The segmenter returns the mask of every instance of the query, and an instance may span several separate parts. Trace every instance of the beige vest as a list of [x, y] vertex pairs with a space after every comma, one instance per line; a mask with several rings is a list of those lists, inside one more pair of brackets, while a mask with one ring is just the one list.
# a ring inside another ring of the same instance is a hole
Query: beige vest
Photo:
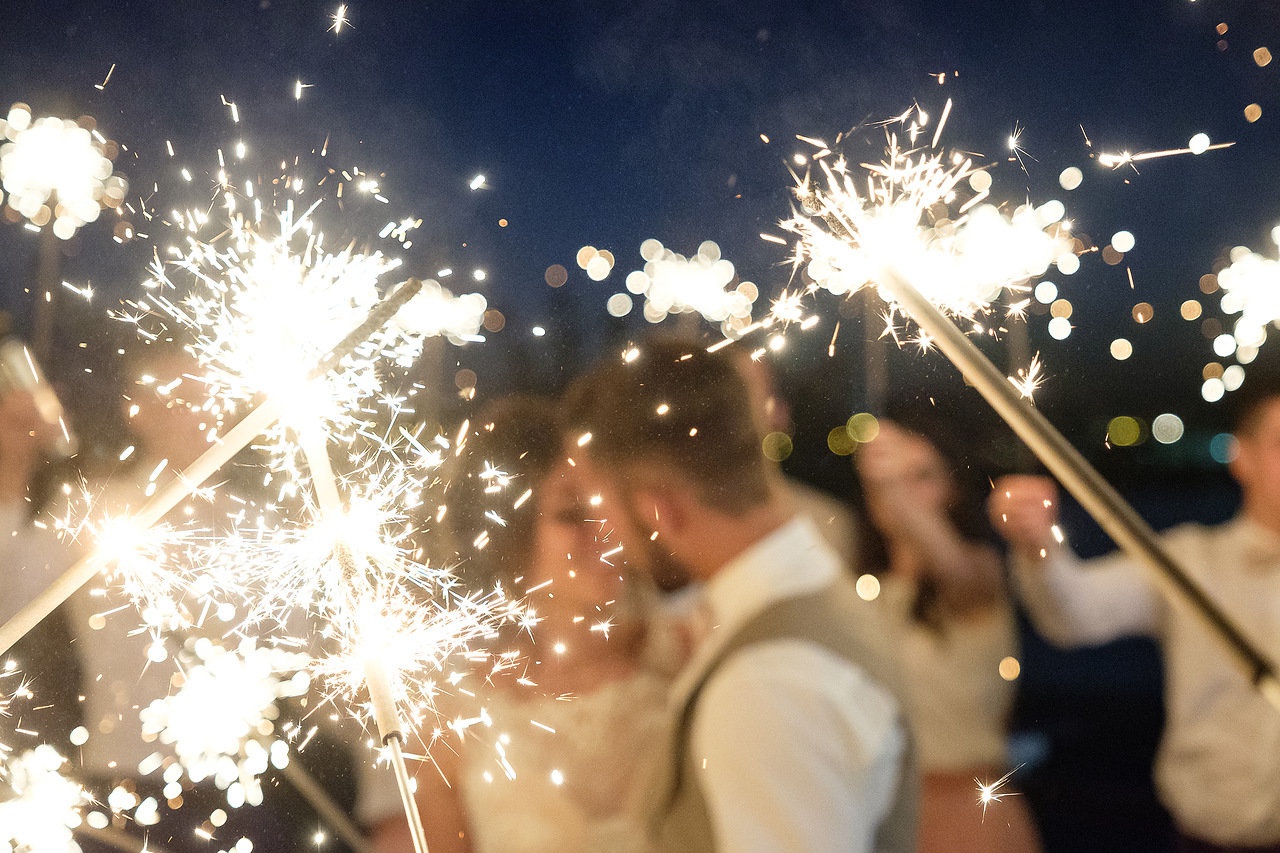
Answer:
[[[896, 667], [883, 649], [885, 642], [872, 635], [874, 623], [868, 618], [868, 604], [857, 597], [852, 583], [844, 579], [816, 594], [784, 600], [763, 611], [735, 635], [709, 664], [677, 714], [671, 735], [670, 763], [652, 801], [651, 830], [658, 850], [685, 853], [713, 853], [717, 850], [705, 799], [697, 782], [698, 767], [688, 752], [692, 715], [702, 688], [732, 654], [756, 643], [784, 639], [796, 639], [818, 645], [853, 663], [899, 698], [899, 707], [903, 708]], [[919, 781], [913, 749], [908, 738], [907, 756], [891, 808], [877, 830], [874, 850], [878, 853], [910, 853], [914, 851], [919, 801]], [[907, 731], [906, 719], [899, 711], [900, 722]]]

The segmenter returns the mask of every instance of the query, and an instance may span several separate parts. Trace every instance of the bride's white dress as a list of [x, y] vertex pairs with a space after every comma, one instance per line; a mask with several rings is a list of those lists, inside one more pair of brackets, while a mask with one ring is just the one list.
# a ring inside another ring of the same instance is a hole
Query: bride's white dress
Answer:
[[460, 785], [476, 853], [577, 853], [639, 853], [646, 849], [642, 822], [636, 810], [651, 772], [650, 762], [661, 753], [666, 680], [651, 672], [643, 670], [579, 696], [556, 698], [535, 695], [532, 691], [495, 691], [485, 704], [491, 724], [472, 727], [463, 757]]

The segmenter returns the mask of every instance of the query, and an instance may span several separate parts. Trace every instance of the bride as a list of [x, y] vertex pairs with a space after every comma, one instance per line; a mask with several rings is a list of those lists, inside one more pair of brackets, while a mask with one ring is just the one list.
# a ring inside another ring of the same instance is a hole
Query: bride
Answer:
[[[673, 633], [646, 616], [645, 589], [611, 563], [618, 563], [607, 526], [592, 520], [591, 496], [581, 494], [549, 401], [521, 396], [506, 401], [480, 421], [468, 448], [471, 459], [488, 462], [515, 476], [514, 494], [531, 488], [533, 495], [520, 510], [503, 514], [505, 525], [483, 524], [484, 512], [495, 507], [475, 469], [451, 498], [449, 511], [466, 542], [484, 527], [491, 538], [460, 570], [474, 589], [500, 582], [508, 591], [535, 590], [527, 602], [539, 618], [536, 627], [509, 638], [520, 662], [514, 673], [489, 679], [484, 691], [458, 709], [472, 721], [431, 746], [431, 764], [418, 773], [418, 800], [432, 853], [455, 851], [526, 853], [593, 851], [636, 853], [645, 849], [636, 809], [648, 771], [646, 759], [662, 752], [660, 743], [666, 683], [679, 658]], [[413, 850], [402, 816], [375, 827], [375, 848], [382, 853]]]

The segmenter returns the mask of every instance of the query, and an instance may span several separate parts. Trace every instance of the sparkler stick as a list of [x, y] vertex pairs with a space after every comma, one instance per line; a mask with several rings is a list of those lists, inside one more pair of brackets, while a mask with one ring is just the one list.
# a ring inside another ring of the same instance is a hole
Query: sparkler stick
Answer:
[[74, 830], [75, 834], [88, 838], [124, 853], [168, 853], [166, 849], [154, 846], [150, 841], [141, 841], [122, 831], [108, 827], [99, 829], [85, 825], [81, 825]]
[[1280, 684], [1272, 661], [1243, 634], [1234, 621], [1206, 595], [1183, 567], [1168, 554], [1154, 531], [1043, 415], [1026, 401], [1003, 373], [993, 365], [975, 344], [906, 278], [892, 268], [884, 268], [877, 281], [932, 339], [932, 343], [956, 366], [1045, 465], [1120, 547], [1149, 569], [1156, 580], [1185, 601], [1226, 644], [1259, 692], [1280, 711]]
[[[155, 524], [253, 440], [272, 425], [281, 414], [277, 406], [269, 398], [256, 408], [182, 472], [171, 480], [150, 499], [133, 518], [140, 530]], [[80, 559], [0, 627], [0, 654], [4, 653], [101, 570], [106, 556], [99, 553], [92, 553]], [[311, 377], [321, 376], [336, 368], [344, 357], [357, 347], [374, 331], [382, 326], [422, 288], [422, 281], [410, 279], [372, 309], [366, 319], [333, 347], [312, 372]]]
[[[381, 743], [386, 747], [416, 853], [429, 853], [424, 829], [403, 754], [404, 724], [396, 708], [392, 676], [382, 661], [377, 658], [375, 652], [364, 655], [363, 670], [373, 715]], [[300, 441], [311, 472], [311, 477], [322, 512], [336, 518], [343, 509], [337, 481], [323, 438], [316, 430], [304, 427], [300, 432]], [[336, 555], [349, 582], [357, 582], [359, 572], [353, 555], [345, 545], [338, 543]]]
[[326, 823], [356, 853], [372, 853], [372, 846], [346, 812], [336, 804], [328, 793], [305, 768], [299, 765], [297, 761], [289, 761], [280, 772], [294, 789], [302, 795]]

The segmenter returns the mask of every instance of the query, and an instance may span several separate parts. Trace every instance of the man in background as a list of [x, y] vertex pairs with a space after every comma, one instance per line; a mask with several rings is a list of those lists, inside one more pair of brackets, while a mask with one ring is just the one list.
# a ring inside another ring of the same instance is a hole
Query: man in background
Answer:
[[[1037, 629], [1049, 640], [1063, 646], [1096, 645], [1127, 635], [1150, 635], [1161, 644], [1165, 665], [1166, 726], [1156, 760], [1155, 777], [1160, 796], [1179, 828], [1181, 853], [1220, 851], [1280, 851], [1280, 714], [1255, 688], [1224, 645], [1188, 605], [1154, 587], [1131, 558], [1121, 553], [1081, 562], [1063, 542], [1058, 527], [1058, 497], [1053, 482], [1043, 477], [1013, 476], [997, 481], [989, 505], [992, 522], [1011, 544], [1016, 582]], [[1275, 385], [1238, 391], [1233, 428], [1237, 453], [1228, 468], [1242, 490], [1242, 504], [1235, 519], [1219, 526], [1183, 525], [1164, 535], [1166, 549], [1272, 661], [1280, 660], [1280, 387]]]

